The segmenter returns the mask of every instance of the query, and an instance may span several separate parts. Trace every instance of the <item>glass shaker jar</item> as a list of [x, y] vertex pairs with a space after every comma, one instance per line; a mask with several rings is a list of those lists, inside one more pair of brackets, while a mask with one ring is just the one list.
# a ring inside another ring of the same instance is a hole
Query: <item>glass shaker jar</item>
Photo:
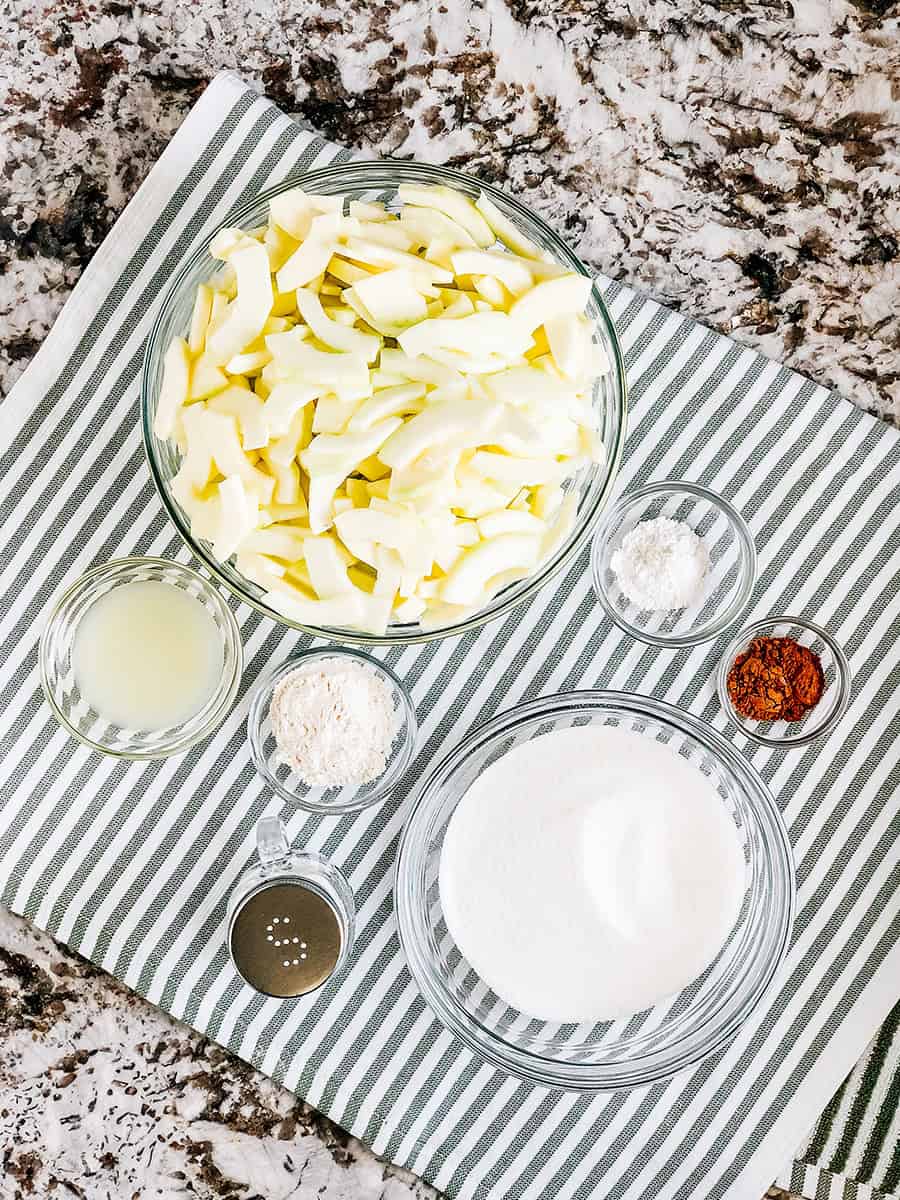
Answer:
[[283, 822], [277, 817], [263, 817], [256, 828], [258, 863], [241, 876], [228, 905], [227, 934], [228, 948], [235, 968], [249, 987], [274, 998], [295, 998], [316, 990], [345, 965], [354, 941], [355, 907], [351, 889], [339, 870], [319, 854], [291, 850]]

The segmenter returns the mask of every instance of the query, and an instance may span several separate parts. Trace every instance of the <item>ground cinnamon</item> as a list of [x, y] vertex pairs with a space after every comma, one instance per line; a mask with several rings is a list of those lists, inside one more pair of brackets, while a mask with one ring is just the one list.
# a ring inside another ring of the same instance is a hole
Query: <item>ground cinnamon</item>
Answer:
[[824, 689], [824, 674], [819, 657], [811, 650], [788, 637], [760, 637], [754, 639], [743, 653], [736, 658], [727, 678], [728, 694], [737, 712], [750, 719], [765, 721], [781, 720], [798, 721], [818, 702]]

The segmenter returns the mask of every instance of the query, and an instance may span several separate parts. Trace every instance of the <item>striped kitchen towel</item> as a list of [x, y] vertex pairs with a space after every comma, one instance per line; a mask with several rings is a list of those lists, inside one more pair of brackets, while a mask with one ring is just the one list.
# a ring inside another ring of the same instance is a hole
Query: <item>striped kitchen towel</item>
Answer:
[[808, 1141], [797, 1154], [793, 1163], [778, 1178], [778, 1184], [796, 1194], [822, 1200], [880, 1200], [900, 1194], [900, 1006], [898, 1002], [859, 1063], [837, 1091], [819, 1119]]
[[[592, 597], [585, 556], [525, 608], [471, 635], [383, 652], [411, 689], [421, 727], [417, 762], [385, 807], [339, 819], [291, 813], [290, 836], [339, 863], [355, 891], [360, 930], [350, 971], [313, 996], [290, 1004], [264, 998], [241, 986], [223, 944], [226, 896], [252, 857], [254, 822], [278, 807], [250, 766], [244, 730], [247, 688], [268, 664], [310, 640], [237, 606], [247, 656], [243, 697], [214, 738], [180, 758], [138, 765], [90, 755], [56, 727], [37, 686], [36, 645], [52, 596], [91, 564], [129, 553], [186, 557], [149, 482], [138, 433], [138, 377], [144, 341], [178, 263], [228, 218], [229, 209], [268, 184], [346, 155], [297, 126], [232, 75], [213, 82], [93, 260], [44, 346], [3, 407], [2, 468], [0, 875], [3, 901], [155, 1002], [282, 1082], [381, 1152], [459, 1197], [756, 1200], [792, 1155], [894, 1004], [900, 977], [896, 744], [900, 653], [900, 512], [896, 503], [899, 433], [795, 374], [612, 281], [600, 280], [627, 358], [633, 413], [620, 487], [683, 476], [719, 489], [741, 508], [754, 531], [761, 562], [753, 614], [797, 610], [827, 624], [846, 647], [855, 676], [853, 703], [835, 734], [800, 751], [780, 752], [740, 744], [778, 798], [794, 845], [800, 894], [792, 948], [777, 985], [728, 1050], [666, 1084], [592, 1098], [549, 1091], [508, 1079], [477, 1060], [432, 1019], [401, 961], [392, 909], [392, 867], [406, 800], [421, 772], [477, 722], [527, 697], [588, 685], [639, 691], [687, 708], [730, 736], [712, 684], [721, 642], [674, 654], [634, 643], [610, 624]], [[849, 1084], [811, 1144], [830, 1153], [857, 1094]], [[867, 1129], [886, 1090], [881, 1069], [864, 1114]], [[897, 1178], [881, 1157], [869, 1178], [877, 1188]], [[824, 1164], [848, 1165], [836, 1148]]]

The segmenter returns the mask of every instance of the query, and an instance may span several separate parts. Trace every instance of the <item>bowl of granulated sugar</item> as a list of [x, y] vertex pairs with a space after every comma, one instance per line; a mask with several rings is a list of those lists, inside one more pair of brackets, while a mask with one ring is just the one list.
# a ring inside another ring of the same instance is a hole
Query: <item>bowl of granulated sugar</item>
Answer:
[[291, 657], [260, 677], [251, 695], [248, 717], [248, 735], [253, 763], [265, 782], [287, 802], [309, 811], [337, 814], [360, 810], [385, 799], [405, 773], [413, 756], [418, 724], [408, 691], [392, 670], [376, 659], [346, 646], [305, 651]]
[[724, 498], [700, 485], [681, 481], [652, 483], [620, 496], [605, 515], [593, 540], [591, 562], [594, 589], [603, 608], [617, 625], [636, 639], [659, 647], [684, 648], [710, 640], [741, 619], [749, 606], [756, 577], [756, 554], [752, 534], [738, 510]]

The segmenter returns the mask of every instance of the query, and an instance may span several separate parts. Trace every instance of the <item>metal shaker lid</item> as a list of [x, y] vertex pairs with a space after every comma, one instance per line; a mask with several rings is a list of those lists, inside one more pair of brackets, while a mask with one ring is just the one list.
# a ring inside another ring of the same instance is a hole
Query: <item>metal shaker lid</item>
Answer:
[[343, 936], [341, 923], [335, 909], [319, 891], [299, 881], [281, 879], [264, 885], [251, 894], [235, 913], [230, 926], [230, 949], [237, 969], [248, 984], [259, 991], [273, 997], [286, 998], [302, 996], [321, 986], [334, 971], [341, 953]]

